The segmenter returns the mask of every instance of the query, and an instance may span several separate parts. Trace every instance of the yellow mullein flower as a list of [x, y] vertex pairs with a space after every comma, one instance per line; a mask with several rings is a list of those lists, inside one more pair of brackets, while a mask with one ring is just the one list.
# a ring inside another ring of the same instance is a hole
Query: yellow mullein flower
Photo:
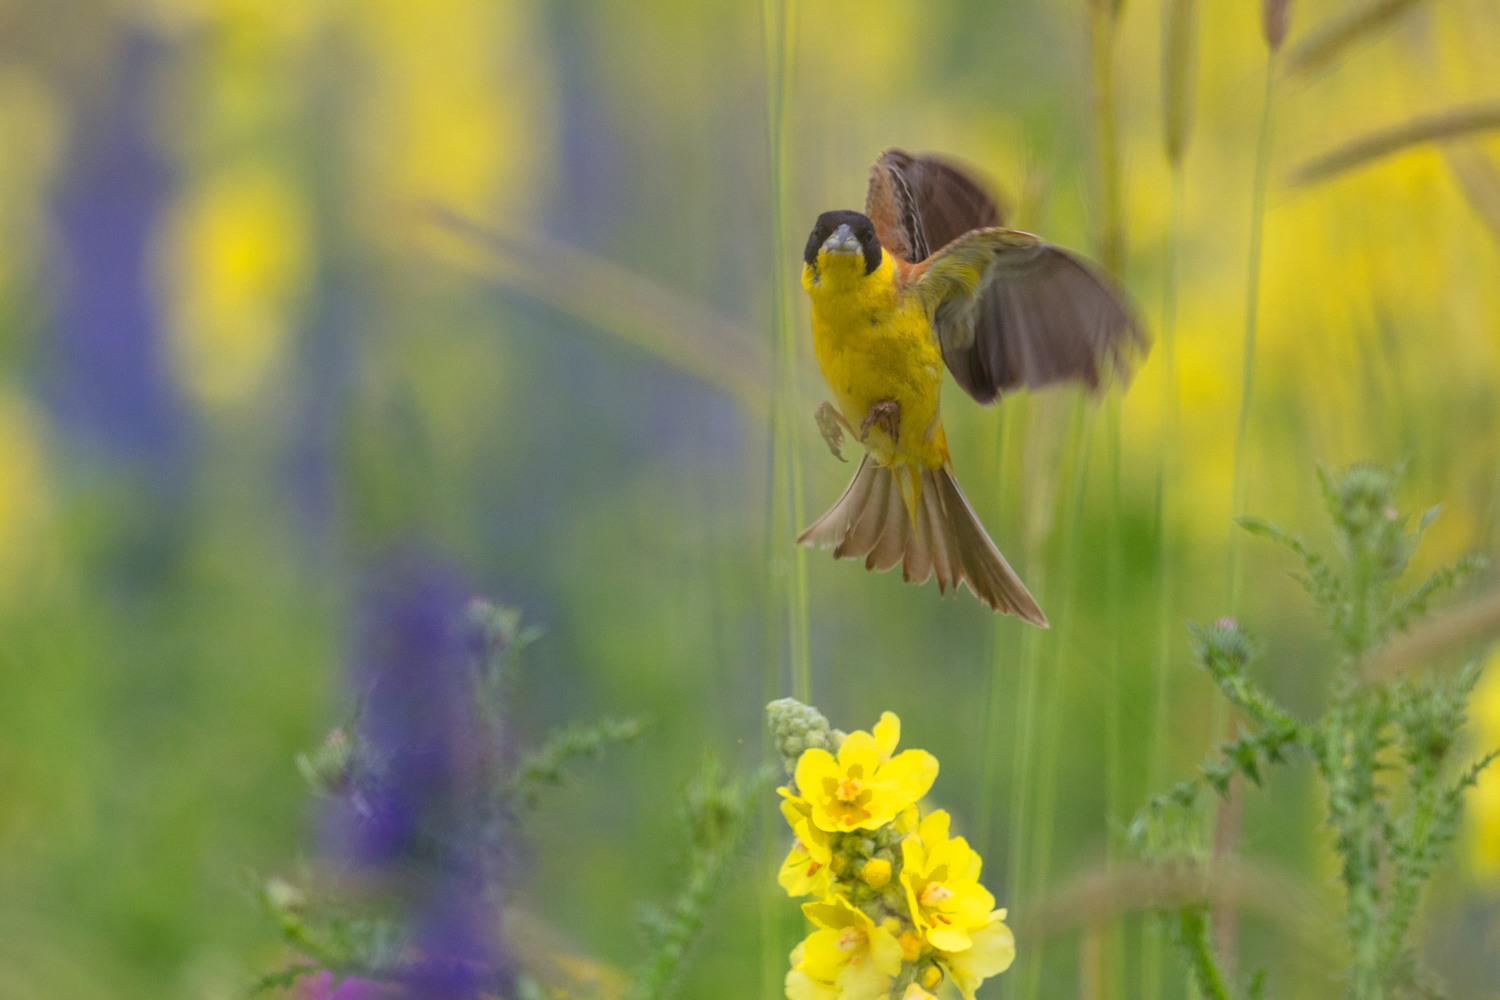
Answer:
[[931, 754], [913, 749], [891, 757], [899, 734], [899, 719], [887, 712], [876, 728], [880, 738], [860, 730], [846, 736], [836, 756], [817, 748], [805, 750], [796, 765], [795, 780], [802, 795], [811, 805], [811, 822], [825, 831], [838, 832], [862, 829], [874, 830], [890, 822], [927, 793], [938, 774], [938, 762]]
[[827, 896], [831, 891], [831, 851], [828, 833], [816, 827], [810, 820], [811, 807], [805, 800], [791, 795], [787, 789], [780, 789], [783, 799], [781, 810], [796, 837], [778, 875], [778, 882], [792, 898], [812, 894]]
[[936, 950], [958, 953], [970, 948], [970, 932], [984, 927], [989, 923], [995, 899], [978, 881], [982, 863], [978, 854], [971, 849], [964, 838], [949, 838], [949, 814], [939, 809], [921, 820], [917, 836], [902, 841], [903, 864], [901, 880], [905, 887], [914, 924]]
[[793, 955], [794, 967], [786, 982], [787, 996], [792, 1000], [874, 1000], [887, 996], [893, 976], [901, 972], [902, 952], [890, 925], [899, 926], [894, 919], [879, 925], [867, 914], [842, 897], [835, 897], [830, 901], [803, 904], [803, 913], [820, 929], [808, 936]]
[[806, 941], [798, 943], [790, 955], [791, 968], [785, 978], [785, 994], [788, 1000], [836, 1000], [837, 992], [833, 986], [823, 984], [815, 980], [805, 971], [804, 964]]
[[914, 981], [908, 985], [906, 990], [903, 995], [902, 1000], [936, 1000], [933, 994], [924, 989]]
[[1004, 922], [1007, 910], [1000, 909], [992, 912], [983, 926], [969, 932], [970, 946], [962, 951], [949, 953], [938, 948], [934, 958], [951, 977], [965, 1000], [975, 1000], [975, 992], [983, 981], [1006, 970], [1013, 962], [1015, 955], [1015, 944], [1013, 934]]

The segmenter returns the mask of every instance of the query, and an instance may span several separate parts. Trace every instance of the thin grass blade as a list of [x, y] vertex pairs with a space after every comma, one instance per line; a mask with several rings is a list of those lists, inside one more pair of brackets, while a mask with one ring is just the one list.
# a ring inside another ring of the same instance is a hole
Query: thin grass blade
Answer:
[[755, 417], [768, 413], [771, 405], [770, 362], [756, 334], [689, 297], [667, 289], [618, 264], [533, 233], [498, 230], [446, 207], [431, 207], [420, 218], [433, 253], [507, 289], [540, 302], [598, 331], [609, 335], [725, 392]]
[[1500, 129], [1500, 101], [1481, 103], [1442, 111], [1367, 134], [1303, 164], [1293, 172], [1290, 183], [1296, 187], [1329, 179], [1424, 143], [1454, 140], [1489, 130]]
[[1327, 65], [1352, 46], [1371, 37], [1393, 24], [1402, 16], [1426, 0], [1361, 0], [1346, 5], [1308, 32], [1286, 55], [1284, 70], [1288, 75], [1311, 73]]

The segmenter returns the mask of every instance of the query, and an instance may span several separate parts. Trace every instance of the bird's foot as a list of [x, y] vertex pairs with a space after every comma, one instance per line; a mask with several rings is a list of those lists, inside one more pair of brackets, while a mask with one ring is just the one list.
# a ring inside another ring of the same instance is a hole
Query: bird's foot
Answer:
[[815, 418], [821, 433], [832, 454], [841, 461], [849, 461], [842, 455], [843, 435], [843, 428], [849, 426], [841, 413], [827, 401], [819, 405], [815, 413]]
[[864, 442], [873, 426], [880, 426], [895, 443], [899, 440], [900, 404], [892, 400], [886, 400], [874, 404], [867, 413], [861, 425], [860, 440]]

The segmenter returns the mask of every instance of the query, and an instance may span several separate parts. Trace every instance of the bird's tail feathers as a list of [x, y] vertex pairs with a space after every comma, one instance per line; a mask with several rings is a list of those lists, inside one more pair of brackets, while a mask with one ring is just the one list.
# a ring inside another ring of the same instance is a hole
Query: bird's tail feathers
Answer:
[[[936, 574], [941, 593], [964, 584], [986, 605], [1044, 628], [1049, 625], [1044, 614], [988, 535], [947, 467], [921, 470], [921, 490], [904, 489], [894, 472], [866, 454], [846, 492], [833, 507], [800, 535], [796, 542], [833, 549], [836, 558], [864, 559], [866, 568], [883, 572], [901, 563], [905, 581], [921, 584]], [[915, 509], [910, 511], [902, 493], [914, 493]]]

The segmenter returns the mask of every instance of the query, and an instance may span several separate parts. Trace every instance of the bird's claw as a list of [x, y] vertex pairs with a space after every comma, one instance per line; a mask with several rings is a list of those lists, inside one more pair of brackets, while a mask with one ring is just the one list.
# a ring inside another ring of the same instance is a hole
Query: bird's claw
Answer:
[[815, 413], [815, 418], [823, 438], [834, 456], [845, 463], [849, 460], [842, 455], [844, 418], [830, 403], [825, 401], [819, 405]]
[[860, 440], [864, 442], [873, 426], [879, 426], [886, 432], [893, 442], [897, 442], [899, 438], [900, 405], [891, 399], [875, 403], [867, 413], [862, 422]]

